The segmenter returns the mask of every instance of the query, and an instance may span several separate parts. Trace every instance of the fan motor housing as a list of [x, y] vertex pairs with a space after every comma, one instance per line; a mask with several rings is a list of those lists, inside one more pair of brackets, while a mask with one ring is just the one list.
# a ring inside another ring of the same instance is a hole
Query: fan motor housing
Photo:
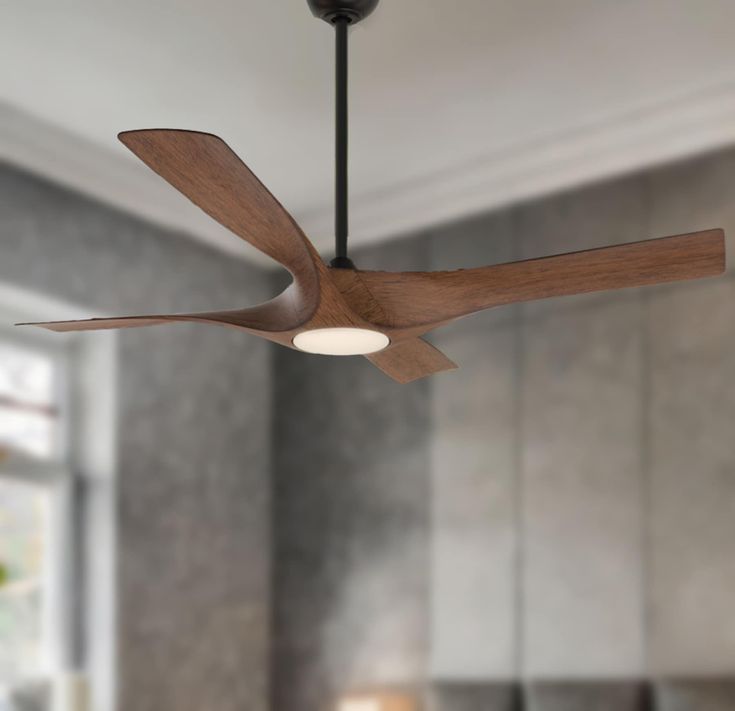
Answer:
[[333, 24], [338, 17], [345, 17], [349, 20], [351, 24], [355, 24], [371, 14], [377, 7], [379, 0], [307, 0], [309, 6], [314, 16]]

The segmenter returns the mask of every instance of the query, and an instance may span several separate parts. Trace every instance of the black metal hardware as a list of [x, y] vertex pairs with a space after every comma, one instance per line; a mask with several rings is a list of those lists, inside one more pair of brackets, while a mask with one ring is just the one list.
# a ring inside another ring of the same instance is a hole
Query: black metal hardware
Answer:
[[307, 0], [312, 13], [317, 17], [331, 23], [338, 17], [347, 17], [352, 24], [356, 24], [374, 11], [378, 4], [379, 0]]
[[335, 268], [355, 268], [347, 256], [347, 245], [349, 225], [348, 216], [348, 40], [349, 26], [362, 20], [375, 10], [380, 0], [307, 0], [314, 15], [334, 25], [335, 29], [335, 210], [335, 257], [329, 264]]
[[[348, 219], [348, 29], [350, 22], [345, 16], [335, 18], [336, 45], [335, 138], [335, 233], [336, 261], [347, 259]], [[338, 266], [335, 262], [331, 266]]]

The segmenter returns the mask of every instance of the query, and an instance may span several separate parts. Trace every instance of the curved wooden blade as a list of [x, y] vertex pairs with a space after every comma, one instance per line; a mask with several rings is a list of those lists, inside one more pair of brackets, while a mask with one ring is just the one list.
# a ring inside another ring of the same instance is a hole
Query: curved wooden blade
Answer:
[[[57, 331], [80, 331], [148, 326], [180, 321], [206, 322], [240, 328], [287, 345], [291, 343], [291, 331], [312, 320], [324, 299], [321, 293], [321, 276], [326, 270], [317, 252], [290, 215], [227, 145], [216, 136], [199, 132], [163, 129], [153, 129], [119, 133], [120, 140], [145, 163], [214, 219], [234, 233], [283, 265], [294, 277], [293, 284], [275, 299], [253, 308], [218, 312], [109, 318], [17, 325], [34, 325]], [[325, 284], [328, 305], [336, 312], [343, 304], [331, 284]]]
[[27, 323], [15, 324], [21, 326], [35, 326], [58, 332], [105, 330], [159, 325], [180, 322], [198, 322], [235, 327], [277, 341], [290, 343], [290, 334], [281, 339], [280, 334], [286, 334], [299, 325], [298, 308], [298, 290], [294, 287], [290, 287], [272, 300], [251, 308], [235, 310], [181, 314], [131, 316], [64, 321]]
[[158, 325], [173, 322], [174, 318], [170, 315], [151, 316], [131, 316], [62, 321], [42, 322], [24, 322], [14, 324], [18, 326], [33, 326], [56, 332], [65, 332], [88, 331], [118, 329]]
[[376, 353], [366, 356], [373, 364], [394, 380], [403, 384], [444, 371], [455, 370], [458, 366], [432, 345], [420, 338], [415, 338], [400, 342]]
[[237, 235], [287, 268], [297, 279], [308, 282], [317, 279], [314, 262], [316, 252], [307, 238], [286, 210], [229, 147], [218, 137], [207, 133], [168, 129], [152, 129], [123, 132], [119, 134], [120, 141], [153, 170], [214, 219]]
[[[495, 306], [550, 297], [649, 285], [719, 275], [725, 270], [724, 234], [721, 228], [700, 232], [493, 266], [455, 271], [390, 273], [357, 271], [353, 273], [381, 307], [380, 312], [372, 311], [369, 319], [378, 326], [423, 332], [454, 319]], [[356, 302], [355, 292], [344, 287], [343, 294], [352, 308], [361, 314], [368, 307]]]

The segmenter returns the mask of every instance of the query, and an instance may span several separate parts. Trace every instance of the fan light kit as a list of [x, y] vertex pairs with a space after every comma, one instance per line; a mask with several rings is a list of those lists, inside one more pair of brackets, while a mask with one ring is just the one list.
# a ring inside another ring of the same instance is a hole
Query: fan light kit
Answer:
[[641, 286], [719, 275], [725, 268], [724, 233], [717, 229], [530, 260], [455, 271], [417, 272], [362, 271], [348, 258], [348, 29], [373, 12], [379, 0], [307, 0], [313, 14], [334, 26], [336, 39], [336, 106], [335, 257], [327, 266], [292, 217], [221, 139], [208, 133], [166, 129], [139, 130], [120, 133], [119, 139], [148, 166], [219, 223], [285, 267], [293, 277], [291, 285], [274, 299], [254, 307], [204, 313], [134, 316], [30, 324], [56, 331], [78, 331], [156, 325], [182, 321], [206, 323], [240, 329], [284, 346], [311, 353], [334, 355], [363, 355], [393, 379], [403, 383], [457, 367], [421, 336], [454, 320], [495, 306], [558, 296]]
[[386, 335], [378, 331], [360, 328], [342, 328], [327, 328], [307, 330], [296, 335], [293, 340], [294, 346], [298, 349], [312, 354], [333, 355], [365, 355], [375, 353], [387, 347], [391, 341]]

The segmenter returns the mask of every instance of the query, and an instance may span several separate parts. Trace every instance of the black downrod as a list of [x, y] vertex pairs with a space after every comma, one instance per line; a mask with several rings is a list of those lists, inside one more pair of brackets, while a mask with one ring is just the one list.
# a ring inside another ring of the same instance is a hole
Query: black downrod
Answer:
[[339, 15], [333, 19], [336, 36], [336, 73], [335, 150], [335, 235], [336, 255], [330, 264], [336, 268], [355, 268], [347, 256], [348, 222], [348, 30], [351, 19], [346, 15]]

